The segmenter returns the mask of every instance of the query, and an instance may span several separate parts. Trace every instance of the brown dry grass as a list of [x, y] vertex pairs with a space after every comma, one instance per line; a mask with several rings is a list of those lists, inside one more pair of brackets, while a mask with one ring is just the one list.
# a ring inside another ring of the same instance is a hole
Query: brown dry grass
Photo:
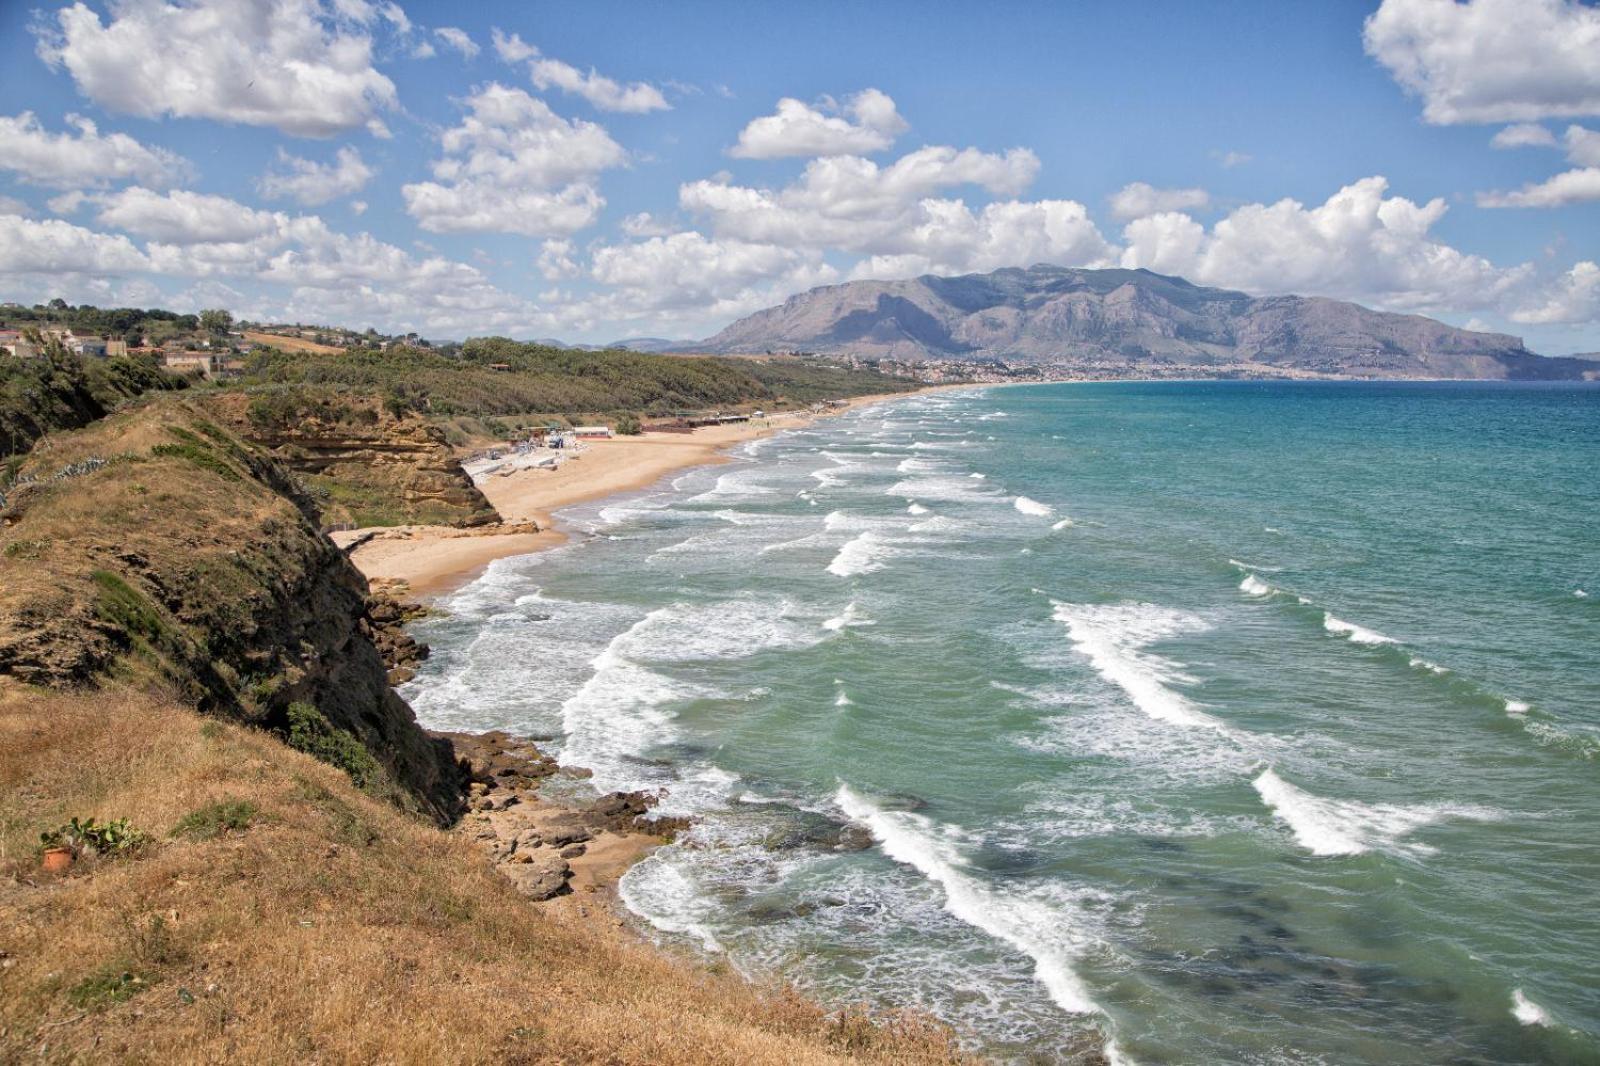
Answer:
[[345, 355], [345, 348], [321, 344], [301, 338], [253, 331], [244, 331], [245, 340], [258, 345], [274, 347], [284, 351], [331, 355]]
[[[0, 1061], [267, 1062], [723, 1063], [950, 1062], [956, 1058], [943, 1032], [910, 1019], [879, 1027], [853, 1015], [840, 1020], [793, 993], [763, 989], [664, 956], [616, 927], [615, 919], [536, 909], [519, 899], [470, 844], [366, 798], [339, 772], [288, 749], [266, 734], [212, 720], [144, 695], [47, 695], [12, 685], [0, 700]], [[155, 841], [135, 857], [80, 862], [66, 878], [51, 880], [37, 873], [37, 834], [74, 816], [128, 817]], [[206, 840], [168, 836], [184, 816], [210, 803], [245, 798], [260, 810], [255, 825]], [[138, 978], [126, 999], [95, 995], [126, 972]]]

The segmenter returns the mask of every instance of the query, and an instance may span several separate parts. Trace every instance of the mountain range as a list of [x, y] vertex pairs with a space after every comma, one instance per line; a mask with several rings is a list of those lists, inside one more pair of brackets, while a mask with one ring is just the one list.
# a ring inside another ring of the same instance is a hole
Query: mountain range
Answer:
[[1600, 375], [1595, 363], [1573, 358], [1546, 358], [1529, 351], [1518, 336], [1457, 328], [1420, 315], [1385, 312], [1329, 298], [1296, 296], [1254, 297], [1242, 292], [1207, 287], [1141, 269], [1078, 269], [1038, 265], [955, 277], [928, 275], [906, 280], [853, 282], [816, 288], [737, 321], [707, 340], [683, 348], [715, 354], [805, 352], [897, 361], [947, 360], [1162, 369], [1397, 378], [1572, 379]]

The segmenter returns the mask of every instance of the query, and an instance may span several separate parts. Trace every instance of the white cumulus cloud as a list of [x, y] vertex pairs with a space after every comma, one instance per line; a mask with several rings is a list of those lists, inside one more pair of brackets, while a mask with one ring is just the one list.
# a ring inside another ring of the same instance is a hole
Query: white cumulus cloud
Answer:
[[112, 5], [108, 21], [81, 1], [56, 11], [53, 27], [41, 31], [38, 52], [51, 67], [68, 71], [81, 93], [109, 110], [153, 118], [167, 115], [271, 127], [296, 136], [325, 137], [364, 125], [381, 110], [396, 106], [396, 86], [372, 64], [372, 39], [360, 21], [314, 0], [207, 0], [122, 0]]
[[99, 233], [58, 219], [34, 220], [14, 215], [0, 215], [0, 274], [68, 274], [75, 273], [114, 274], [148, 269], [149, 261], [127, 237]]
[[375, 173], [363, 160], [358, 150], [350, 145], [338, 150], [334, 163], [321, 163], [287, 154], [280, 149], [277, 162], [280, 169], [270, 171], [260, 179], [259, 186], [262, 195], [274, 199], [291, 199], [305, 206], [316, 206], [357, 192], [369, 182]]
[[480, 47], [465, 30], [455, 27], [436, 27], [433, 32], [443, 43], [466, 58], [473, 58], [480, 53]]
[[1134, 182], [1125, 186], [1109, 198], [1112, 215], [1119, 220], [1126, 221], [1158, 213], [1202, 209], [1209, 205], [1210, 197], [1206, 190], [1198, 188], [1158, 188], [1144, 182]]
[[1504, 127], [1493, 136], [1490, 143], [1493, 148], [1501, 150], [1528, 147], [1554, 147], [1557, 143], [1554, 134], [1546, 127], [1537, 123], [1518, 123]]
[[876, 88], [869, 88], [844, 101], [842, 106], [827, 98], [817, 107], [792, 98], [780, 99], [774, 114], [757, 118], [744, 127], [729, 154], [736, 157], [762, 159], [864, 154], [886, 150], [909, 126], [899, 114], [893, 99]]
[[1540, 301], [1536, 301], [1512, 313], [1513, 320], [1527, 324], [1582, 323], [1600, 321], [1600, 264], [1586, 260], [1577, 263], [1556, 281]]
[[44, 128], [32, 112], [23, 112], [14, 116], [0, 116], [0, 169], [10, 170], [30, 183], [61, 188], [93, 188], [130, 180], [157, 187], [166, 187], [186, 181], [192, 169], [185, 159], [164, 149], [147, 146], [122, 133], [102, 134], [92, 120], [70, 113], [65, 119], [75, 132], [52, 132]]
[[468, 112], [461, 124], [442, 133], [443, 156], [431, 165], [434, 180], [402, 186], [407, 211], [429, 232], [502, 232], [544, 237], [564, 237], [593, 223], [605, 202], [592, 182], [604, 170], [627, 164], [626, 153], [599, 124], [557, 116], [547, 104], [523, 91], [493, 83], [464, 101]]
[[1600, 200], [1600, 167], [1582, 167], [1560, 173], [1544, 181], [1527, 185], [1515, 191], [1479, 193], [1476, 199], [1478, 206], [1489, 208], [1553, 208]]
[[517, 33], [504, 34], [497, 26], [491, 32], [492, 44], [498, 56], [504, 61], [510, 63], [518, 63], [539, 55], [539, 49], [523, 41]]
[[1425, 121], [1436, 124], [1520, 122], [1600, 114], [1600, 8], [1575, 0], [1386, 0], [1364, 23], [1365, 49], [1407, 90], [1422, 99]]
[[1388, 193], [1388, 180], [1375, 176], [1345, 186], [1320, 205], [1310, 207], [1291, 199], [1239, 207], [1208, 230], [1184, 213], [1164, 213], [1133, 221], [1125, 229], [1122, 265], [1181, 275], [1198, 283], [1235, 288], [1258, 294], [1297, 293], [1358, 300], [1393, 310], [1424, 312], [1496, 307], [1531, 279], [1531, 266], [1501, 268], [1481, 256], [1465, 253], [1434, 238], [1429, 231], [1448, 210], [1442, 198], [1422, 204]]
[[542, 90], [556, 89], [582, 97], [598, 110], [626, 113], [645, 113], [658, 110], [667, 110], [672, 107], [655, 86], [640, 82], [624, 85], [600, 74], [592, 68], [586, 73], [567, 63], [555, 59], [543, 58], [530, 63], [530, 74], [533, 85]]
[[250, 241], [275, 232], [282, 220], [268, 212], [254, 210], [225, 197], [178, 190], [163, 194], [140, 187], [132, 187], [113, 194], [105, 194], [96, 198], [99, 208], [97, 218], [102, 225], [144, 237], [177, 244]]

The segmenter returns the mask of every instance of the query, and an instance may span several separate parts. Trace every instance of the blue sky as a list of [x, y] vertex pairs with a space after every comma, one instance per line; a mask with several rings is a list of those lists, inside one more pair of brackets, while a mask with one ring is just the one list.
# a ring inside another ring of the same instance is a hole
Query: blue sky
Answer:
[[592, 341], [644, 335], [692, 338], [816, 284], [1031, 265], [1141, 266], [1245, 291], [1327, 295], [1521, 335], [1538, 351], [1600, 350], [1600, 8], [1577, 0], [1087, 4], [442, 4], [372, 0], [128, 0], [0, 9], [5, 40], [25, 44], [0, 71], [0, 299], [229, 307], [242, 316], [418, 330], [441, 339], [493, 332]]

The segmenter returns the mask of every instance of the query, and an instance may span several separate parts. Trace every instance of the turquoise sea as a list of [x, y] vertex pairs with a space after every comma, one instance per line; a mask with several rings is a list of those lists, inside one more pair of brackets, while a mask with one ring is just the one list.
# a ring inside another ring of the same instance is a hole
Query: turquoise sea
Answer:
[[662, 811], [698, 815], [696, 829], [628, 872], [621, 895], [647, 934], [760, 976], [783, 976], [831, 1002], [919, 1006], [951, 1022], [972, 1047], [1003, 1061], [1065, 1061], [1095, 1050], [1127, 1063], [1600, 1063], [1600, 387], [1403, 383], [1115, 383], [984, 389], [915, 395], [742, 447], [734, 461], [564, 516], [580, 534], [560, 551], [498, 562], [416, 632], [435, 652], [406, 694], [428, 726], [538, 734], [594, 779], [565, 787], [662, 790]]

